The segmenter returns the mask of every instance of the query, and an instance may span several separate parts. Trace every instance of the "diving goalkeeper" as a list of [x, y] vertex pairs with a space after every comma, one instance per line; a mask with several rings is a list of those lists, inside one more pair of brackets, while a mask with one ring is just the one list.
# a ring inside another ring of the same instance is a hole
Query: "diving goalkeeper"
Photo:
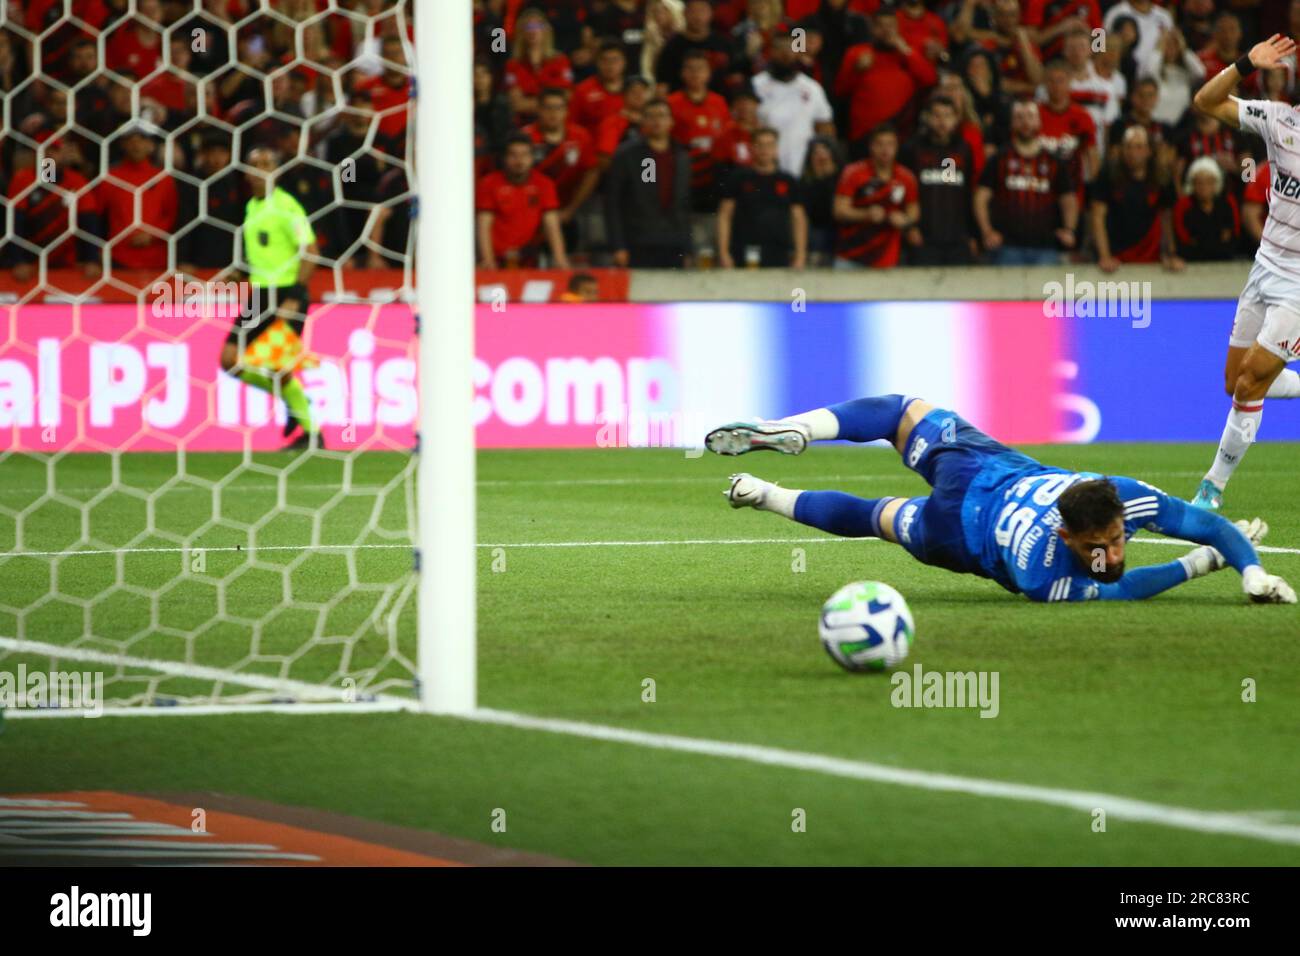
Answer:
[[221, 368], [250, 385], [283, 398], [287, 409], [285, 438], [301, 428], [301, 435], [287, 448], [323, 447], [318, 425], [313, 419], [310, 400], [295, 373], [304, 357], [302, 337], [309, 300], [307, 283], [315, 267], [314, 258], [319, 254], [311, 224], [299, 201], [273, 182], [281, 161], [273, 150], [258, 147], [250, 152], [247, 162], [251, 169], [247, 176], [252, 191], [241, 230], [243, 252], [253, 293], [250, 314], [237, 317], [221, 352]]
[[[799, 455], [811, 440], [892, 441], [906, 465], [926, 480], [932, 491], [927, 497], [865, 499], [834, 491], [797, 491], [745, 474], [733, 475], [726, 496], [733, 507], [763, 509], [840, 536], [881, 538], [899, 544], [924, 564], [990, 578], [1009, 590], [1043, 602], [1144, 599], [1231, 564], [1241, 575], [1246, 596], [1258, 603], [1296, 603], [1296, 593], [1284, 579], [1264, 572], [1254, 546], [1268, 531], [1261, 519], [1234, 525], [1213, 512], [1200, 510], [1137, 479], [1074, 472], [1044, 465], [990, 438], [953, 412], [896, 394], [858, 399], [773, 422], [737, 422], [717, 428], [706, 437], [706, 446], [717, 454], [734, 455], [765, 449]], [[1168, 563], [1125, 571], [1125, 543], [1140, 527], [1203, 545]]]

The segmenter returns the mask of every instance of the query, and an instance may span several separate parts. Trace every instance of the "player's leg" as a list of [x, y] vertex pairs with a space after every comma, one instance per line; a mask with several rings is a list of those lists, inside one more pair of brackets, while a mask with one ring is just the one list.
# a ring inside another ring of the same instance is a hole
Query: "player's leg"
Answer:
[[857, 399], [772, 421], [734, 422], [712, 430], [705, 439], [705, 446], [719, 455], [737, 455], [758, 450], [773, 450], [788, 454], [800, 454], [810, 441], [843, 440], [856, 442], [891, 441], [898, 447], [900, 425], [905, 422], [916, 423], [934, 406], [898, 393]]
[[1268, 305], [1264, 311], [1264, 320], [1256, 340], [1241, 358], [1233, 390], [1233, 400], [1212, 467], [1203, 479], [1192, 502], [1194, 506], [1217, 510], [1222, 506], [1223, 491], [1252, 442], [1256, 440], [1261, 421], [1264, 400], [1287, 365], [1300, 351], [1300, 312], [1283, 305]]
[[[837, 491], [813, 491], [785, 488], [747, 473], [731, 475], [729, 486], [724, 494], [733, 508], [751, 508], [776, 514], [805, 525], [843, 537], [878, 537], [891, 542], [897, 542], [894, 527], [895, 515], [910, 500], [902, 497], [863, 498]], [[927, 499], [919, 498], [910, 501], [923, 501]]]

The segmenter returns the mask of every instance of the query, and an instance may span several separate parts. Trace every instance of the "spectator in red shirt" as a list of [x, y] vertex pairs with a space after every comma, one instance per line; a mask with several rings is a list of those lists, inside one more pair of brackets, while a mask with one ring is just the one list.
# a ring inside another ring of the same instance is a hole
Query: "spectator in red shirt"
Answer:
[[596, 60], [597, 74], [578, 84], [574, 89], [572, 101], [572, 120], [594, 134], [604, 117], [618, 113], [622, 108], [627, 58], [620, 42], [609, 40], [601, 43]]
[[1121, 145], [1120, 162], [1109, 165], [1093, 186], [1090, 208], [1093, 236], [1097, 247], [1098, 265], [1104, 272], [1115, 272], [1122, 262], [1139, 263], [1162, 262], [1170, 271], [1180, 271], [1186, 263], [1177, 254], [1172, 216], [1177, 194], [1164, 173], [1157, 167], [1148, 135], [1142, 127], [1132, 127], [1125, 132]]
[[692, 163], [692, 207], [695, 212], [706, 213], [716, 210], [718, 201], [715, 151], [715, 145], [730, 125], [731, 117], [726, 101], [718, 94], [710, 91], [711, 70], [708, 55], [701, 51], [693, 51], [685, 57], [682, 69], [683, 89], [666, 98], [674, 117], [673, 139], [688, 148]]
[[1057, 160], [1043, 148], [1040, 140], [1040, 114], [1036, 104], [1025, 98], [1012, 106], [1011, 143], [986, 163], [974, 201], [974, 215], [985, 247], [997, 265], [1043, 265], [1060, 263], [1059, 247], [1074, 248], [1079, 212], [1078, 194], [1067, 166]]
[[834, 217], [839, 225], [836, 246], [835, 268], [887, 268], [899, 263], [902, 234], [919, 222], [919, 197], [917, 181], [911, 172], [895, 162], [898, 150], [898, 135], [890, 125], [882, 125], [869, 136], [869, 158], [849, 164], [842, 172], [834, 201]]
[[539, 98], [538, 120], [521, 131], [534, 143], [534, 168], [554, 182], [559, 204], [558, 218], [565, 229], [566, 248], [576, 248], [577, 241], [575, 215], [594, 191], [599, 179], [599, 170], [591, 137], [584, 129], [568, 121], [568, 99], [563, 89], [545, 90]]
[[994, 0], [991, 30], [974, 29], [973, 22], [975, 7], [975, 0], [963, 0], [963, 6], [952, 26], [952, 40], [960, 45], [970, 38], [993, 53], [998, 61], [1002, 89], [1011, 96], [1030, 95], [1042, 81], [1041, 56], [1021, 18], [1019, 0]]
[[1099, 165], [1096, 124], [1086, 109], [1074, 102], [1071, 93], [1070, 71], [1063, 60], [1055, 60], [1046, 69], [1046, 102], [1039, 103], [1040, 123], [1040, 140], [1044, 148], [1068, 165], [1082, 195], [1083, 185], [1095, 176]]
[[137, 15], [131, 20], [121, 22], [113, 31], [107, 42], [106, 57], [108, 68], [120, 74], [143, 78], [154, 72], [161, 65], [162, 53], [162, 34], [160, 30], [163, 23], [161, 0], [140, 0], [137, 4]]
[[539, 245], [544, 237], [551, 254], [551, 266], [568, 269], [566, 250], [557, 212], [559, 204], [553, 182], [533, 168], [533, 142], [526, 136], [518, 133], [507, 141], [501, 169], [479, 181], [476, 199], [477, 241], [481, 267], [488, 269], [536, 266]]
[[171, 68], [145, 83], [141, 89], [141, 98], [153, 100], [168, 110], [167, 128], [174, 128], [184, 120], [195, 115], [197, 108], [197, 88], [189, 71], [192, 60], [191, 44], [187, 38], [175, 37], [170, 41]]
[[1102, 16], [1097, 0], [1026, 0], [1023, 9], [1022, 23], [1029, 28], [1032, 41], [1040, 48], [1044, 57], [1053, 58], [1062, 54], [1065, 35], [1083, 25], [1090, 31], [1102, 28]]
[[734, 168], [747, 166], [752, 163], [752, 137], [759, 127], [757, 97], [750, 89], [742, 89], [733, 95], [731, 102], [731, 124], [714, 145], [714, 159], [719, 169], [719, 175], [724, 176]]
[[[37, 181], [34, 155], [30, 147], [18, 143], [13, 153], [14, 171], [9, 181], [6, 195], [14, 211], [16, 236], [25, 241], [25, 245], [11, 244], [14, 278], [21, 282], [31, 277], [37, 257], [35, 249], [44, 249], [48, 268], [69, 268], [79, 261], [88, 277], [97, 277], [100, 271], [98, 249], [92, 242], [69, 235], [73, 228], [92, 235], [100, 233], [98, 201], [95, 190], [87, 190], [88, 181], [77, 169], [76, 147], [68, 139], [47, 141], [44, 152], [45, 158], [54, 160], [53, 171], [56, 178], [51, 182]], [[75, 209], [75, 217], [69, 217], [69, 208]]]
[[598, 126], [594, 140], [595, 150], [601, 170], [608, 168], [611, 158], [620, 146], [630, 137], [639, 136], [644, 106], [649, 102], [651, 93], [648, 81], [638, 75], [627, 78], [624, 86], [623, 105], [618, 112], [605, 117]]
[[[112, 263], [123, 268], [163, 270], [168, 264], [166, 236], [177, 226], [178, 196], [174, 179], [166, 175], [153, 161], [154, 143], [149, 130], [137, 125], [129, 129], [123, 140], [124, 159], [109, 170], [109, 178], [100, 182], [98, 200], [105, 216], [107, 237], [112, 245]], [[140, 219], [135, 218], [136, 196], [140, 196]]]
[[506, 65], [504, 84], [516, 115], [534, 116], [539, 108], [538, 97], [545, 88], [570, 89], [573, 84], [573, 74], [568, 56], [555, 50], [553, 29], [541, 11], [534, 8], [523, 11], [517, 21], [511, 58]]
[[[1211, 43], [1197, 53], [1206, 68], [1206, 77], [1213, 77], [1237, 60], [1242, 54], [1241, 46], [1242, 30], [1240, 22], [1234, 14], [1224, 11], [1215, 18]], [[1254, 84], [1251, 80], [1247, 81], [1253, 88]]]
[[387, 151], [394, 155], [403, 155], [405, 150], [400, 148], [409, 121], [407, 105], [410, 97], [410, 82], [405, 68], [406, 62], [402, 39], [397, 36], [389, 36], [383, 41], [382, 49], [384, 68], [380, 75], [360, 81], [356, 84], [354, 92], [368, 95], [373, 109], [379, 116], [379, 132], [387, 141]]
[[938, 14], [927, 10], [923, 0], [903, 0], [896, 14], [899, 33], [910, 46], [920, 50], [925, 57], [932, 62], [936, 62], [945, 54], [948, 44], [948, 30], [945, 21]]
[[892, 122], [909, 130], [914, 120], [914, 99], [920, 91], [935, 84], [938, 78], [934, 67], [921, 50], [910, 45], [899, 32], [897, 20], [891, 10], [883, 8], [873, 17], [874, 38], [871, 43], [853, 46], [847, 50], [835, 84], [835, 93], [850, 100], [849, 133], [857, 154], [864, 154], [868, 135], [881, 123]]

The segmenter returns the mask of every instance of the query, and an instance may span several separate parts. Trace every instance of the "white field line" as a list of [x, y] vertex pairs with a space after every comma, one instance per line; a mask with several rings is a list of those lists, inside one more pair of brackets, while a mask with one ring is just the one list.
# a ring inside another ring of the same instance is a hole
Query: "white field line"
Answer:
[[[22, 557], [33, 558], [57, 558], [130, 554], [174, 554], [198, 551], [209, 553], [247, 553], [254, 557], [258, 552], [347, 551], [413, 549], [414, 545], [406, 543], [373, 543], [367, 544], [275, 545], [251, 547], [237, 546], [156, 547], [12, 552], [0, 554], [0, 567], [6, 559]], [[863, 543], [880, 543], [880, 538], [845, 538], [824, 536], [819, 537], [781, 538], [675, 539], [645, 540], [600, 540], [553, 542], [514, 542], [478, 543], [478, 549], [637, 547], [712, 546], [815, 544], [856, 542]], [[1143, 536], [1130, 539], [1130, 543], [1187, 547], [1195, 546], [1194, 542], [1173, 538], [1156, 538]], [[1261, 545], [1256, 547], [1258, 553], [1300, 555], [1300, 548]]]
[[[481, 708], [459, 718], [467, 721], [729, 760], [871, 782], [993, 799], [1000, 799], [1058, 807], [1090, 815], [1099, 808], [1112, 819], [1257, 840], [1279, 844], [1300, 846], [1300, 825], [1272, 822], [1255, 812], [1217, 812], [1149, 802], [1106, 793], [1046, 787], [904, 768], [767, 746], [671, 735]], [[106, 709], [105, 715], [161, 716], [196, 716], [206, 714], [282, 713], [291, 714], [362, 712], [359, 705], [281, 705], [276, 707], [228, 705]], [[7, 717], [37, 716], [37, 711], [13, 711]], [[72, 716], [69, 712], [52, 711], [49, 715]], [[413, 701], [404, 708], [389, 708], [415, 710]]]

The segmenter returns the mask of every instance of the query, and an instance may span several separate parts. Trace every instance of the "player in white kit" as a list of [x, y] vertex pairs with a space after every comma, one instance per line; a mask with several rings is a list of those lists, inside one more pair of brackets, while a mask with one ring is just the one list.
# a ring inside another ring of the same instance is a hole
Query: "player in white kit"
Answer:
[[1300, 110], [1279, 102], [1241, 100], [1230, 95], [1238, 82], [1256, 70], [1272, 68], [1295, 51], [1296, 41], [1275, 34], [1206, 83], [1194, 97], [1194, 108], [1215, 117], [1228, 126], [1253, 132], [1265, 141], [1272, 177], [1269, 214], [1255, 261], [1240, 299], [1229, 343], [1225, 374], [1226, 389], [1234, 398], [1213, 465], [1201, 483], [1191, 504], [1216, 511], [1221, 507], [1226, 484], [1258, 432], [1265, 398], [1300, 398], [1300, 374], [1285, 367], [1300, 358]]

